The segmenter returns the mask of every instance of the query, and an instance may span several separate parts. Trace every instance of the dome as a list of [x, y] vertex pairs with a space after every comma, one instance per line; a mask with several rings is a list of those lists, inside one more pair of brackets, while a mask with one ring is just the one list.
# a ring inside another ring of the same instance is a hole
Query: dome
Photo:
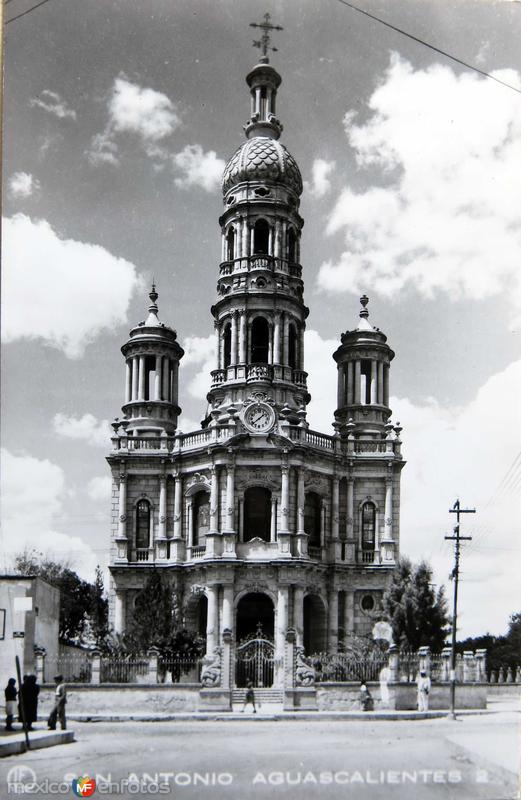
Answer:
[[222, 183], [223, 193], [227, 192], [233, 186], [243, 181], [260, 180], [266, 180], [277, 181], [285, 184], [300, 196], [302, 192], [302, 178], [296, 161], [284, 146], [274, 139], [262, 137], [254, 137], [243, 143], [229, 160], [224, 171]]

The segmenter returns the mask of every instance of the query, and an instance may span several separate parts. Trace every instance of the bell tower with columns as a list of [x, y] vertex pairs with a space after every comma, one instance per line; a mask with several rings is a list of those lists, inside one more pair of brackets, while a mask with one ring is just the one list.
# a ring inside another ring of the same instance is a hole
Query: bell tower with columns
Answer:
[[344, 433], [349, 428], [355, 435], [369, 433], [381, 436], [391, 415], [389, 404], [389, 380], [390, 364], [395, 354], [387, 343], [387, 338], [379, 329], [370, 325], [368, 306], [369, 298], [365, 295], [360, 298], [361, 308], [357, 327], [351, 331], [347, 331], [341, 335], [341, 344], [332, 356], [337, 363], [338, 377], [337, 408], [334, 415], [337, 427]]
[[125, 403], [122, 408], [125, 419], [123, 423], [128, 434], [156, 436], [162, 433], [172, 434], [176, 430], [178, 417], [181, 411], [178, 405], [178, 377], [179, 361], [185, 353], [177, 341], [176, 331], [159, 321], [157, 304], [158, 294], [153, 283], [149, 296], [151, 302], [146, 320], [140, 323], [130, 331], [130, 338], [121, 349], [126, 361], [126, 376]]
[[247, 139], [229, 160], [222, 181], [224, 208], [220, 221], [222, 236], [222, 256], [217, 287], [218, 298], [212, 309], [216, 335], [217, 361], [208, 398], [214, 415], [221, 415], [231, 404], [241, 413], [253, 392], [263, 393], [277, 411], [291, 421], [298, 422], [305, 416], [305, 408], [310, 399], [304, 367], [304, 331], [308, 310], [303, 299], [302, 268], [300, 262], [300, 237], [304, 222], [299, 213], [302, 178], [296, 161], [279, 141], [283, 126], [275, 115], [277, 91], [281, 83], [280, 76], [264, 55], [246, 77], [251, 95], [251, 115], [244, 127]]

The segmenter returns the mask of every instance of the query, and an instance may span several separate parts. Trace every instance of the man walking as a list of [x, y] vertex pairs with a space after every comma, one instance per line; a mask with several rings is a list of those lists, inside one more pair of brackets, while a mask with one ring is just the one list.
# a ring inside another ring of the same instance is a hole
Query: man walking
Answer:
[[420, 676], [417, 682], [418, 711], [423, 712], [428, 711], [429, 701], [429, 694], [431, 687], [431, 682], [425, 671], [421, 671]]
[[247, 687], [244, 704], [242, 711], [244, 713], [247, 705], [251, 703], [253, 707], [253, 713], [256, 713], [255, 696], [254, 697], [253, 683], [250, 681], [247, 682]]
[[48, 719], [48, 727], [51, 731], [56, 729], [57, 721], [59, 721], [62, 730], [66, 730], [66, 718], [65, 707], [67, 700], [67, 695], [65, 686], [62, 675], [57, 675], [54, 679], [56, 684], [55, 695], [55, 704]]

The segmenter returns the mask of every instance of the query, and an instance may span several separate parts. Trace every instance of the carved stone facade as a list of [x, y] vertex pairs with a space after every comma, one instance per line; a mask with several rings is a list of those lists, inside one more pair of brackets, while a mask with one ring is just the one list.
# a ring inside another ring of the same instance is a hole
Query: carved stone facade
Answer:
[[[217, 342], [217, 360], [208, 395], [210, 411], [200, 430], [184, 433], [177, 427], [178, 365], [183, 353], [173, 330], [159, 322], [155, 287], [147, 320], [134, 328], [122, 351], [128, 364], [123, 419], [114, 421], [113, 449], [108, 459], [113, 475], [110, 620], [117, 631], [124, 631], [138, 594], [153, 568], [168, 574], [186, 624], [206, 636], [207, 654], [204, 680], [208, 688], [220, 685], [222, 644], [233, 647], [260, 625], [266, 637], [274, 642], [276, 666], [282, 662], [290, 630], [299, 660], [298, 680], [305, 685], [311, 673], [305, 658], [314, 652], [342, 650], [350, 634], [370, 632], [399, 551], [400, 472], [403, 466], [399, 426], [389, 423], [389, 366], [394, 355], [380, 330], [369, 325], [365, 296], [356, 329], [344, 333], [335, 355], [339, 385], [333, 436], [310, 430], [305, 414], [309, 400], [304, 365], [304, 330], [308, 310], [304, 303], [300, 243], [303, 221], [298, 212], [302, 182], [296, 162], [278, 140], [282, 127], [273, 110], [280, 77], [264, 57], [247, 77], [252, 96], [252, 116], [245, 129], [248, 139], [230, 160], [223, 178], [224, 211], [220, 219], [223, 243], [216, 302], [212, 308]], [[282, 684], [284, 672], [276, 668], [273, 681]]]

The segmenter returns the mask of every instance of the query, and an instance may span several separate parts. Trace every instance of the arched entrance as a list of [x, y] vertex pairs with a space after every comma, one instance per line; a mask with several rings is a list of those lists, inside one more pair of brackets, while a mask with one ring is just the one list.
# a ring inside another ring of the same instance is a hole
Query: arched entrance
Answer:
[[327, 646], [327, 616], [323, 601], [318, 595], [310, 594], [305, 596], [303, 608], [304, 622], [304, 648], [307, 655], [324, 652]]
[[237, 607], [236, 627], [237, 637], [235, 678], [237, 687], [245, 687], [250, 680], [254, 687], [268, 687], [273, 684], [274, 674], [274, 607], [270, 598], [262, 593], [254, 592], [241, 597]]

